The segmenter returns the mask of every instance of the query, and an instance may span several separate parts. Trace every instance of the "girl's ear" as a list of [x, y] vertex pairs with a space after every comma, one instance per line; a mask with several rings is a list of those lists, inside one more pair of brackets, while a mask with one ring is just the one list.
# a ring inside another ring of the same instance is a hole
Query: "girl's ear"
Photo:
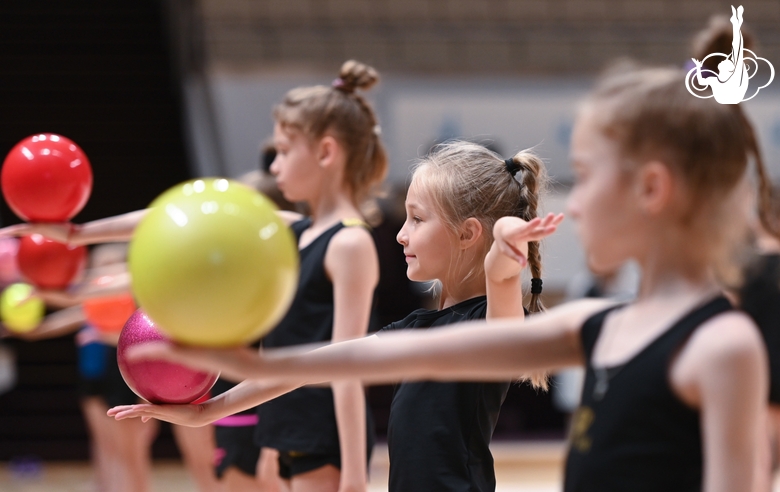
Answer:
[[321, 167], [326, 168], [332, 166], [337, 161], [338, 157], [337, 157], [341, 152], [341, 148], [335, 138], [329, 135], [322, 138], [318, 144], [317, 153], [318, 163]]
[[655, 215], [665, 209], [672, 199], [674, 186], [674, 177], [669, 167], [663, 163], [658, 161], [651, 161], [640, 168], [637, 174], [637, 180], [636, 182], [640, 207], [644, 212], [650, 215]]
[[481, 222], [475, 218], [471, 217], [464, 221], [460, 229], [460, 235], [459, 240], [461, 249], [468, 249], [477, 243], [483, 235], [483, 228]]

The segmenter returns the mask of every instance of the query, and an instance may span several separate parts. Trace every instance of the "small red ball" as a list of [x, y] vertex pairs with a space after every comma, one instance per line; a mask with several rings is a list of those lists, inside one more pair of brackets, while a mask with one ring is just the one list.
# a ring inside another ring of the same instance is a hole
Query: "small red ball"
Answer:
[[86, 263], [87, 249], [83, 246], [72, 246], [48, 239], [38, 233], [21, 238], [17, 258], [18, 266], [21, 273], [29, 282], [41, 289], [63, 289], [69, 286], [82, 272]]
[[91, 192], [93, 180], [92, 170], [86, 154], [71, 139], [55, 134], [38, 134], [26, 138], [13, 147], [4, 161], [0, 178], [3, 193], [10, 208], [22, 219], [31, 222], [66, 222], [82, 210]]
[[171, 343], [170, 339], [163, 335], [152, 320], [139, 308], [128, 320], [120, 334], [117, 349], [117, 360], [120, 371], [127, 385], [140, 397], [152, 403], [161, 404], [182, 404], [194, 402], [206, 394], [217, 380], [218, 374], [196, 371], [181, 365], [168, 362], [151, 360], [129, 361], [126, 357], [127, 350], [133, 346], [153, 341], [160, 341]]

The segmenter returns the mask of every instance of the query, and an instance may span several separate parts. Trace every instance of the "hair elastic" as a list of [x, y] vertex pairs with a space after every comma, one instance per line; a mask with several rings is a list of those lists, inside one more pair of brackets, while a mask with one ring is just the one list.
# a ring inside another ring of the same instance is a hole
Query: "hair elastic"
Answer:
[[339, 89], [343, 88], [345, 84], [345, 81], [340, 77], [337, 78], [332, 81], [332, 87]]
[[534, 294], [541, 294], [542, 292], [542, 285], [543, 283], [541, 278], [532, 278], [531, 281], [531, 293]]
[[515, 176], [518, 171], [520, 170], [520, 166], [515, 162], [513, 158], [509, 158], [504, 160], [505, 166], [507, 171], [513, 176]]

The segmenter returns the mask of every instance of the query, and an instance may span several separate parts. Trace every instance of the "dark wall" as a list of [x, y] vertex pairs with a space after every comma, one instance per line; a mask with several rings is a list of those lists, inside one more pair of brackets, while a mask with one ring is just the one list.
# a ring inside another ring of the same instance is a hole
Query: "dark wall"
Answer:
[[[160, 3], [152, 0], [2, 0], [0, 8], [0, 156], [4, 156], [18, 141], [34, 133], [57, 132], [76, 141], [88, 155], [94, 172], [94, 185], [90, 201], [73, 222], [82, 222], [143, 208], [163, 190], [189, 177], [183, 137], [180, 96], [168, 49], [168, 39]], [[19, 383], [16, 389], [0, 398], [0, 460], [31, 454], [46, 459], [82, 459], [87, 457], [86, 431], [79, 411], [75, 349], [72, 336], [54, 340], [31, 343], [15, 340], [5, 341], [17, 351]], [[0, 199], [0, 214], [3, 226], [20, 221]], [[171, 455], [170, 439], [162, 439], [157, 454]]]
[[[79, 222], [142, 208], [166, 188], [189, 177], [183, 138], [178, 83], [174, 80], [160, 3], [150, 0], [71, 0], [64, 2], [53, 0], [5, 0], [0, 5], [0, 153], [3, 157], [20, 139], [35, 133], [50, 132], [62, 134], [77, 142], [89, 157], [94, 171], [94, 188], [87, 206], [73, 221]], [[3, 202], [1, 213], [4, 225], [18, 221]]]

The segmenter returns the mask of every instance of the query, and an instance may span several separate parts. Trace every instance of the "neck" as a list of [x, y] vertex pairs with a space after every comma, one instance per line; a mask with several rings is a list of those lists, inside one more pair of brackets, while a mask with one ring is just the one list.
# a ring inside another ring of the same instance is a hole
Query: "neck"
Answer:
[[312, 226], [334, 222], [346, 218], [353, 218], [362, 217], [358, 207], [347, 191], [343, 189], [339, 189], [331, 192], [322, 192], [316, 197], [307, 201], [311, 212]]
[[442, 290], [439, 301], [439, 310], [441, 310], [469, 299], [480, 296], [486, 295], [486, 282], [484, 274], [473, 276], [465, 282], [461, 281], [442, 281]]
[[692, 297], [701, 297], [707, 294], [718, 292], [720, 288], [709, 265], [705, 263], [696, 255], [685, 255], [682, 251], [673, 252], [669, 251], [653, 250], [638, 260], [642, 270], [642, 277], [637, 301], [672, 299], [679, 300]]

